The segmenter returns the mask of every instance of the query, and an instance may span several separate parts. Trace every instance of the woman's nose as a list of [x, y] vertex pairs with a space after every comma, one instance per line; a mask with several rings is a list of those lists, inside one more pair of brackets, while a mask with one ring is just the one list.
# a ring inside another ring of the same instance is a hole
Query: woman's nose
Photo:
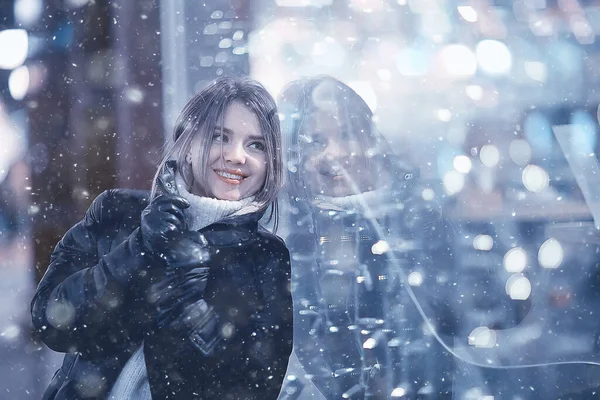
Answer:
[[238, 144], [232, 143], [224, 149], [223, 154], [225, 161], [229, 163], [236, 164], [244, 164], [246, 160], [246, 153], [242, 145]]
[[327, 160], [331, 161], [338, 160], [347, 156], [347, 152], [345, 148], [339, 144], [331, 141], [324, 150], [323, 155]]

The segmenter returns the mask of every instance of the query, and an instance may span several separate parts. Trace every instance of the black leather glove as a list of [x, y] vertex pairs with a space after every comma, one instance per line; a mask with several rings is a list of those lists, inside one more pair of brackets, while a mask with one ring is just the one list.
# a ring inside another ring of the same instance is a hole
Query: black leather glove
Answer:
[[142, 211], [141, 218], [141, 232], [144, 246], [151, 252], [158, 254], [165, 252], [168, 248], [170, 241], [174, 238], [176, 233], [181, 233], [185, 231], [186, 225], [183, 210], [191, 204], [183, 197], [176, 195], [163, 195], [156, 198]]
[[149, 301], [154, 304], [158, 312], [157, 317], [157, 326], [162, 327], [169, 325], [169, 318], [174, 319], [176, 315], [182, 311], [184, 307], [203, 298], [204, 292], [208, 281], [209, 271], [209, 267], [200, 267], [187, 270], [181, 269], [168, 270], [162, 280], [150, 287], [149, 292]]
[[161, 257], [166, 263], [169, 270], [178, 269], [185, 271], [195, 268], [204, 267], [209, 259], [210, 255], [208, 243], [201, 233], [194, 231], [186, 231], [182, 233], [176, 233], [173, 238], [169, 241], [169, 248], [163, 252]]
[[[189, 342], [205, 354], [210, 354], [221, 338], [218, 328], [218, 319], [213, 307], [208, 305], [203, 298], [209, 274], [209, 267], [202, 267], [188, 270], [180, 269], [167, 271], [165, 279], [150, 288], [150, 301], [154, 303], [157, 311], [155, 323], [155, 328], [172, 338], [180, 337]], [[182, 345], [181, 350], [186, 347]]]
[[208, 259], [207, 243], [205, 239], [199, 232], [187, 231], [183, 210], [191, 205], [186, 199], [173, 193], [156, 197], [142, 212], [140, 230], [144, 246], [154, 256], [166, 262], [167, 266], [173, 268], [192, 268], [202, 266]]

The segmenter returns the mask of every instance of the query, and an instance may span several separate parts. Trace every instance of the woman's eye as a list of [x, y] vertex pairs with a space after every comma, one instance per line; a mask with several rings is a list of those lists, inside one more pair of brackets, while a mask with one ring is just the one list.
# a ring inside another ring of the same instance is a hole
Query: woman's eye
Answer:
[[320, 135], [313, 135], [311, 139], [310, 144], [315, 147], [321, 147], [325, 145], [326, 144], [326, 140]]
[[326, 142], [324, 139], [318, 138], [316, 139], [314, 139], [312, 143], [314, 147], [318, 147], [319, 148], [324, 147], [326, 146]]
[[250, 147], [254, 149], [263, 151], [265, 150], [265, 146], [264, 143], [260, 142], [254, 142], [250, 144]]
[[225, 142], [227, 141], [227, 137], [224, 135], [220, 133], [215, 133], [212, 138], [213, 142]]

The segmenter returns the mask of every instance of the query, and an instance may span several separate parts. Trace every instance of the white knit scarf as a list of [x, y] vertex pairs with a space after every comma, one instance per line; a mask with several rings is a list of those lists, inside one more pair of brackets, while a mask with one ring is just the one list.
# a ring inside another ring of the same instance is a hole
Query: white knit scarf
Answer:
[[[194, 195], [188, 191], [182, 178], [177, 174], [175, 178], [179, 194], [190, 202], [190, 207], [184, 210], [184, 214], [189, 230], [198, 230], [230, 216], [247, 214], [258, 211], [258, 205], [253, 201], [255, 197], [250, 197], [237, 201], [222, 200]], [[152, 400], [142, 344], [130, 358], [119, 375], [108, 396], [108, 400]]]
[[190, 202], [190, 207], [184, 209], [184, 213], [189, 230], [199, 230], [207, 226], [230, 216], [248, 214], [259, 210], [259, 206], [254, 201], [254, 197], [248, 197], [239, 201], [221, 200], [213, 198], [198, 196], [190, 193], [187, 189], [185, 183], [180, 175], [176, 175], [175, 181], [180, 195], [185, 198]]

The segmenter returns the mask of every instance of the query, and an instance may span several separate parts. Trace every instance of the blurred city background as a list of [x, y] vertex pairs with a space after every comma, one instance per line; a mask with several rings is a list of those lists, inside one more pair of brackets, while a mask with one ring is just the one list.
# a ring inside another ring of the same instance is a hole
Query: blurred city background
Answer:
[[423, 198], [438, 198], [457, 233], [454, 244], [461, 280], [456, 283], [465, 318], [464, 344], [485, 352], [501, 347], [489, 364], [511, 366], [564, 362], [579, 363], [506, 370], [513, 389], [510, 395], [483, 396], [496, 377], [469, 380], [463, 399], [513, 399], [598, 398], [600, 349], [600, 231], [598, 111], [600, 95], [600, 0], [211, 0], [206, 2], [178, 0], [0, 0], [0, 399], [38, 399], [62, 359], [30, 336], [29, 302], [57, 241], [82, 215], [95, 196], [112, 187], [149, 188], [162, 143], [180, 109], [191, 94], [222, 74], [249, 75], [259, 80], [276, 96], [290, 79], [327, 73], [351, 85], [375, 112], [378, 129], [389, 139], [398, 155], [420, 169], [421, 178], [428, 186]]

